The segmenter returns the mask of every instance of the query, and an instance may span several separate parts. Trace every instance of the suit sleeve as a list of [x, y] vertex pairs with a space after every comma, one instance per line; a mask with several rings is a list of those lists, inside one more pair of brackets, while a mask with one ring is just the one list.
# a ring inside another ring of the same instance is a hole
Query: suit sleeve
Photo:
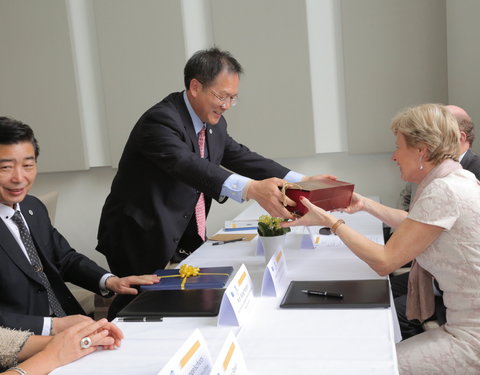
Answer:
[[247, 147], [237, 142], [231, 137], [227, 133], [226, 138], [224, 153], [222, 164], [224, 167], [236, 173], [256, 180], [260, 180], [273, 177], [284, 178], [290, 170], [287, 168], [272, 160], [264, 157], [252, 151]]
[[27, 330], [32, 332], [37, 335], [42, 335], [43, 325], [44, 321], [44, 317], [22, 314], [7, 312], [0, 308], [0, 326], [7, 327], [20, 330]]
[[[186, 119], [181, 117], [181, 113], [170, 108], [161, 107], [152, 109], [145, 114], [133, 131], [129, 143], [130, 149], [125, 149], [125, 154], [139, 152], [155, 167], [172, 178], [193, 187], [211, 197], [218, 199], [224, 182], [233, 172], [254, 179], [263, 179], [271, 177], [283, 178], [290, 170], [273, 161], [251, 151], [246, 147], [238, 143], [228, 135], [226, 122], [223, 117], [217, 125], [211, 126], [208, 138], [209, 160], [200, 157], [192, 124], [185, 124]], [[189, 133], [190, 129], [193, 133]]]
[[[142, 126], [135, 130], [133, 146], [138, 151], [157, 168], [168, 175], [174, 180], [180, 181], [199, 190], [212, 197], [218, 197], [223, 183], [231, 173], [214, 162], [201, 158], [198, 153], [194, 152], [193, 148], [197, 147], [192, 141], [184, 126], [179, 114], [162, 109], [148, 112], [142, 120]], [[223, 143], [225, 138], [219, 140]]]
[[74, 250], [63, 236], [51, 225], [46, 208], [40, 201], [34, 198], [35, 210], [41, 211], [37, 220], [29, 225], [40, 250], [42, 253], [44, 262], [48, 262], [53, 268], [53, 272], [60, 275], [63, 282], [70, 282], [98, 294], [100, 293], [99, 282], [102, 276], [108, 271], [99, 266], [93, 261], [84, 255]]
[[66, 240], [56, 229], [52, 228], [52, 240], [57, 250], [56, 264], [65, 282], [70, 282], [98, 294], [100, 294], [99, 282], [103, 275], [109, 272], [108, 271], [99, 266], [93, 261], [84, 255], [77, 252], [72, 248]]

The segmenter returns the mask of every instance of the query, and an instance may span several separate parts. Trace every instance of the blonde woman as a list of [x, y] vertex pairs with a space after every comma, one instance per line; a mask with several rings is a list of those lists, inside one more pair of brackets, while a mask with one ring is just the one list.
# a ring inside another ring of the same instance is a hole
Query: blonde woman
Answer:
[[480, 374], [480, 185], [472, 173], [463, 169], [458, 162], [459, 129], [455, 118], [443, 105], [427, 104], [405, 110], [394, 118], [391, 127], [396, 137], [396, 150], [391, 157], [399, 166], [402, 179], [419, 184], [409, 213], [388, 207], [357, 194], [353, 196], [352, 203], [347, 212], [366, 211], [397, 230], [385, 245], [374, 243], [355, 231], [333, 215], [313, 205], [306, 198], [302, 202], [310, 210], [305, 216], [283, 225], [320, 225], [329, 226], [353, 252], [380, 275], [387, 275], [407, 262], [414, 260], [408, 287], [407, 318], [423, 321], [432, 315], [434, 310], [434, 297], [432, 283], [432, 276], [436, 278], [443, 292], [447, 321], [444, 326], [421, 333], [396, 345], [400, 374]]

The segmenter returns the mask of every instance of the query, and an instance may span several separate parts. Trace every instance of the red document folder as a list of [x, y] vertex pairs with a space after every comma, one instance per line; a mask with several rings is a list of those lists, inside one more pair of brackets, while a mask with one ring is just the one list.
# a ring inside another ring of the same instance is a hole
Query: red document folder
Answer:
[[307, 211], [306, 207], [300, 202], [300, 197], [303, 196], [309, 199], [315, 205], [322, 208], [327, 211], [340, 208], [344, 208], [350, 205], [353, 191], [354, 189], [354, 184], [342, 181], [334, 180], [324, 180], [320, 181], [310, 181], [295, 183], [291, 188], [287, 187], [285, 194], [298, 204], [295, 206], [287, 206], [287, 209], [291, 212], [301, 216], [305, 214]]

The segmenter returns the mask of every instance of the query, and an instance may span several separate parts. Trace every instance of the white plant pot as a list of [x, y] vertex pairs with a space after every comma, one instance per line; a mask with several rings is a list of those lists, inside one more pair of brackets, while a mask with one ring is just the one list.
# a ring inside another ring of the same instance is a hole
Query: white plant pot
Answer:
[[264, 250], [265, 262], [268, 263], [271, 257], [272, 257], [278, 249], [282, 250], [284, 247], [286, 236], [286, 234], [282, 234], [284, 235], [268, 237], [259, 236], [262, 246]]

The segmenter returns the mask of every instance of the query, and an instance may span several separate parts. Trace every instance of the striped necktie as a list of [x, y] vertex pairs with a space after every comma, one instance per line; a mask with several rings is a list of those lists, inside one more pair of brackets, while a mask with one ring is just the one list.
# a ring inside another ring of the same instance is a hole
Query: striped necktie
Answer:
[[50, 307], [54, 314], [58, 317], [62, 317], [66, 315], [57, 298], [54, 293], [54, 292], [46, 275], [43, 270], [43, 267], [37, 251], [30, 234], [23, 220], [19, 211], [15, 211], [15, 214], [11, 218], [13, 222], [17, 225], [20, 234], [21, 240], [25, 248], [30, 259], [30, 262], [35, 272], [37, 272], [40, 278], [42, 283], [46, 290]]
[[[198, 234], [204, 242], [206, 238], [206, 218], [205, 201], [203, 192], [201, 192], [195, 208], [195, 212], [197, 227]], [[205, 127], [203, 127], [198, 135], [198, 143], [200, 151], [200, 156], [204, 159], [205, 151]]]

